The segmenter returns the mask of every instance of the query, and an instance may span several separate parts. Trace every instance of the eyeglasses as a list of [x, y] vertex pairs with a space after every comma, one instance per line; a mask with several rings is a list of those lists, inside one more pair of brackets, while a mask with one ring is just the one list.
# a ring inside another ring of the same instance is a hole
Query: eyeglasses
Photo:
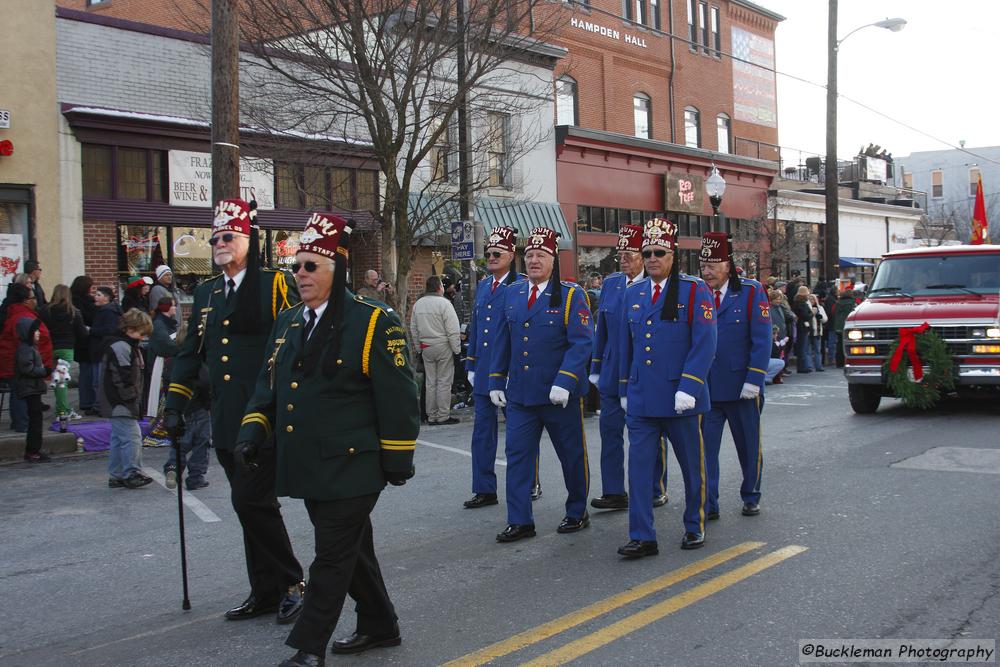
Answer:
[[304, 268], [306, 272], [311, 273], [315, 272], [318, 268], [320, 264], [334, 264], [333, 261], [319, 263], [312, 261], [307, 261], [302, 263], [296, 262], [290, 265], [293, 274], [299, 272], [300, 268]]
[[641, 253], [643, 258], [648, 259], [654, 256], [658, 258], [664, 258], [668, 253], [672, 255], [672, 251], [660, 249], [655, 250], [645, 250]]
[[498, 259], [502, 257], [504, 253], [502, 252], [496, 251], [486, 252], [486, 258], [491, 258]]
[[213, 247], [217, 245], [221, 240], [227, 244], [232, 243], [235, 237], [234, 233], [223, 233], [223, 234], [216, 236], [211, 237], [208, 242]]

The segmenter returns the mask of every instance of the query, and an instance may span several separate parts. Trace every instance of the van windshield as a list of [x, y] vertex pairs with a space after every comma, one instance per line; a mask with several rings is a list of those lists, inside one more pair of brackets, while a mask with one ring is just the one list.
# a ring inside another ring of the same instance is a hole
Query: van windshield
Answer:
[[981, 254], [905, 257], [884, 260], [880, 265], [870, 286], [869, 294], [892, 296], [894, 292], [901, 291], [910, 295], [937, 295], [967, 293], [986, 294], [1000, 294], [1000, 253], [989, 254]]

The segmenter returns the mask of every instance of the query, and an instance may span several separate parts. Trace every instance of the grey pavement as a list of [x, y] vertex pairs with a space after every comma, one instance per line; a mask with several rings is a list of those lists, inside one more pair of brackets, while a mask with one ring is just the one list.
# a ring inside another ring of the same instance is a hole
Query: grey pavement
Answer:
[[[662, 665], [795, 665], [801, 638], [997, 638], [1000, 628], [1000, 444], [997, 395], [976, 402], [953, 400], [928, 413], [915, 412], [890, 399], [874, 416], [855, 416], [849, 408], [843, 376], [833, 369], [766, 388], [762, 515], [751, 518], [740, 516], [738, 461], [727, 431], [722, 458], [722, 519], [709, 524], [705, 549], [680, 551], [683, 485], [671, 453], [668, 505], [655, 511], [661, 554], [637, 561], [622, 561], [615, 552], [627, 539], [627, 513], [591, 511], [592, 526], [579, 534], [558, 535], [565, 493], [556, 457], [546, 439], [540, 464], [544, 496], [533, 506], [539, 537], [505, 546], [493, 541], [506, 522], [503, 504], [467, 511], [460, 504], [470, 496], [470, 415], [464, 410], [461, 425], [422, 428], [416, 455], [417, 476], [402, 488], [387, 487], [373, 515], [376, 547], [403, 632], [403, 646], [352, 657], [328, 656], [327, 664], [398, 665], [487, 664], [466, 656], [525, 632], [516, 642], [503, 644], [491, 664]], [[0, 592], [4, 619], [0, 627], [0, 665], [275, 665], [293, 652], [282, 644], [289, 630], [267, 618], [227, 623], [221, 615], [248, 593], [239, 531], [222, 469], [212, 460], [208, 488], [189, 494], [200, 502], [186, 512], [192, 611], [181, 611], [176, 497], [158, 484], [135, 490], [108, 490], [104, 456], [87, 454], [44, 465], [0, 465]], [[300, 501], [284, 500], [283, 511], [296, 552], [306, 567], [312, 556], [312, 529]], [[586, 420], [593, 497], [600, 494], [598, 419]], [[348, 599], [335, 638], [354, 630], [353, 603]], [[167, 451], [145, 449], [145, 466], [159, 471]]]

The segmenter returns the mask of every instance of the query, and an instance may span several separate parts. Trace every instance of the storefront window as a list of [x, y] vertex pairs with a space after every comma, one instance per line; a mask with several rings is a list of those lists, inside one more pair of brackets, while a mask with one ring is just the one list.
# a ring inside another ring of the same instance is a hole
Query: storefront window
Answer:
[[128, 275], [149, 274], [153, 272], [157, 266], [167, 263], [163, 250], [168, 238], [166, 227], [143, 225], [119, 225], [119, 258], [118, 265], [119, 271]]
[[109, 199], [112, 195], [112, 151], [111, 147], [88, 144], [83, 144], [82, 149], [83, 194], [84, 198], [96, 198]]
[[299, 242], [300, 232], [284, 230], [271, 230], [269, 233], [271, 241], [271, 265], [275, 268], [281, 268], [290, 270], [290, 266], [295, 260], [295, 255], [299, 246]]
[[172, 233], [173, 238], [171, 258], [174, 272], [177, 276], [191, 274], [196, 276], [203, 277], [211, 274], [213, 269], [211, 247], [208, 242], [211, 235], [211, 228], [173, 228]]
[[28, 223], [28, 214], [29, 208], [27, 204], [11, 203], [0, 202], [0, 285], [5, 286], [11, 281], [16, 274], [23, 271], [23, 263], [27, 253]]

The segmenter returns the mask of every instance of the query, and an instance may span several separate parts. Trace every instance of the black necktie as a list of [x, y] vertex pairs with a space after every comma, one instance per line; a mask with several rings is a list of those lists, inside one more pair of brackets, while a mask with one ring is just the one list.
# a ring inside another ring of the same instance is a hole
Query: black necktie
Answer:
[[227, 282], [228, 288], [226, 296], [226, 305], [228, 306], [231, 302], [236, 289], [235, 280], [231, 278]]
[[304, 337], [304, 341], [308, 341], [311, 335], [313, 329], [316, 322], [316, 312], [312, 309], [308, 309], [307, 313], [308, 315], [308, 319], [303, 333]]

